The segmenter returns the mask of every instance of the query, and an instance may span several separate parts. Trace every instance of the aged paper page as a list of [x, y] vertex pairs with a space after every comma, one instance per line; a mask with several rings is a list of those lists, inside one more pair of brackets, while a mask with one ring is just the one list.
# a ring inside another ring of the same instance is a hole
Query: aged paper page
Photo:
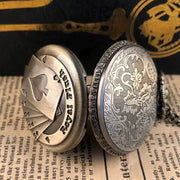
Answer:
[[[19, 98], [21, 82], [22, 77], [0, 77], [0, 158], [0, 180], [5, 180], [26, 179], [35, 180], [42, 179], [47, 180], [51, 179], [64, 180], [97, 180], [119, 180], [124, 179], [139, 180], [143, 179], [152, 180], [173, 180], [180, 179], [180, 127], [165, 124], [163, 121], [158, 121], [152, 130], [150, 135], [140, 148], [139, 150], [131, 153], [126, 156], [122, 156], [118, 157], [109, 155], [102, 150], [93, 137], [91, 130], [89, 130], [81, 143], [74, 150], [64, 153], [54, 153], [47, 150], [38, 143], [35, 142], [31, 133], [28, 129], [26, 122], [23, 118], [22, 108], [19, 101]], [[171, 90], [173, 104], [180, 113], [180, 76], [168, 76], [168, 84]]]
[[[108, 175], [109, 179], [119, 179], [144, 180], [144, 179], [151, 180], [176, 180], [180, 179], [180, 127], [174, 126], [170, 124], [165, 124], [164, 121], [158, 120], [155, 125], [155, 126], [152, 130], [150, 135], [147, 139], [137, 151], [131, 153], [126, 156], [122, 157], [113, 157], [107, 154], [106, 155], [107, 159]], [[180, 113], [180, 75], [170, 75], [165, 78], [167, 78], [167, 85], [170, 90], [171, 102], [175, 108], [176, 112]]]
[[49, 180], [55, 179], [60, 180], [68, 180], [72, 179], [76, 180], [81, 179], [88, 179], [92, 180], [97, 179], [106, 179], [105, 174], [104, 160], [103, 151], [99, 147], [94, 145], [89, 137], [85, 137], [81, 144], [71, 151], [61, 154], [50, 152], [35, 142], [31, 133], [27, 127], [26, 121], [22, 119], [23, 115], [22, 109], [19, 103], [19, 94], [21, 82], [22, 77], [0, 77], [0, 100], [1, 104], [0, 109], [0, 173], [0, 180], [4, 180], [27, 179], [36, 180], [40, 179]]

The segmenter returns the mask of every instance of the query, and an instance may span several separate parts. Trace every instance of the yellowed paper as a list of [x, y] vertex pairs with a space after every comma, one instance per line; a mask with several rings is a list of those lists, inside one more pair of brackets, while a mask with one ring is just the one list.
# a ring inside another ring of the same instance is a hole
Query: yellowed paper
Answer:
[[[33, 137], [27, 126], [26, 121], [22, 118], [23, 114], [21, 105], [19, 99], [20, 90], [22, 77], [0, 77], [0, 180], [13, 179], [25, 179], [36, 180], [40, 179], [47, 180], [51, 179], [60, 180], [110, 180], [130, 180], [145, 180], [143, 179], [152, 180], [175, 180], [180, 179], [180, 127], [165, 124], [163, 121], [157, 121], [150, 135], [140, 148], [140, 149], [125, 156], [112, 156], [104, 152], [93, 137], [91, 130], [89, 130], [81, 143], [74, 150], [64, 153], [54, 153], [47, 150], [38, 143], [34, 141]], [[180, 76], [176, 75], [171, 76], [167, 76], [167, 83], [169, 87], [171, 95], [171, 101], [176, 110], [180, 112]]]

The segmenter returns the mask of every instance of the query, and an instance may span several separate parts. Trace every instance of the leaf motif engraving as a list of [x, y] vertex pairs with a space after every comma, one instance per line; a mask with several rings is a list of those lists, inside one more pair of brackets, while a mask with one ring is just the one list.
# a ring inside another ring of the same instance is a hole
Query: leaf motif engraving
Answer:
[[[128, 54], [125, 56], [122, 51], [114, 62], [111, 68], [107, 82], [105, 86], [104, 105], [104, 114], [107, 130], [111, 139], [120, 149], [124, 149], [130, 151], [134, 149], [139, 146], [147, 135], [147, 128], [151, 129], [153, 125], [155, 117], [156, 111], [156, 81], [152, 81], [153, 78], [156, 79], [155, 69], [153, 72], [153, 65], [152, 68], [146, 67], [148, 63], [143, 61], [138, 55], [134, 54]], [[154, 73], [151, 77], [149, 77], [149, 73]], [[151, 72], [146, 72], [150, 69]]]

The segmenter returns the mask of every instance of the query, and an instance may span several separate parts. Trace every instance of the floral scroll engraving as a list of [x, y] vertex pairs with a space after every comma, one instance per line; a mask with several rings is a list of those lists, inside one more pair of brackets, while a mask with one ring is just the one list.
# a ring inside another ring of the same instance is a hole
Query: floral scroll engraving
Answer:
[[157, 76], [155, 68], [153, 62], [145, 59], [145, 60], [134, 53], [125, 55], [121, 52], [113, 63], [111, 68], [109, 72], [109, 76], [105, 86], [104, 105], [104, 114], [106, 125], [107, 131], [113, 143], [117, 145], [119, 148], [131, 151], [140, 145], [145, 138], [147, 137], [148, 133], [153, 126], [156, 116], [156, 96], [157, 86], [156, 82]]

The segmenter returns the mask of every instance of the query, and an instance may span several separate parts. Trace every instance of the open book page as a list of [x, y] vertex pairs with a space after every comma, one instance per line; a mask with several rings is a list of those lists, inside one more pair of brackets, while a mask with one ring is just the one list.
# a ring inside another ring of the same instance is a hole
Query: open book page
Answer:
[[[138, 150], [125, 156], [113, 156], [103, 151], [96, 141], [90, 128], [88, 131], [82, 142], [74, 149], [68, 152], [62, 153], [56, 153], [48, 151], [37, 142], [36, 143], [31, 133], [28, 129], [27, 123], [23, 118], [23, 113], [19, 98], [22, 77], [0, 77], [0, 180], [28, 179], [33, 180], [43, 179], [44, 180], [54, 179], [61, 180], [107, 180], [125, 179], [140, 180], [158, 180], [162, 179], [173, 180], [180, 179], [180, 127], [173, 126], [170, 124], [166, 124], [162, 121], [157, 121], [148, 138]], [[170, 89], [171, 100], [176, 110], [180, 112], [180, 76], [176, 75], [167, 76], [167, 82]]]

